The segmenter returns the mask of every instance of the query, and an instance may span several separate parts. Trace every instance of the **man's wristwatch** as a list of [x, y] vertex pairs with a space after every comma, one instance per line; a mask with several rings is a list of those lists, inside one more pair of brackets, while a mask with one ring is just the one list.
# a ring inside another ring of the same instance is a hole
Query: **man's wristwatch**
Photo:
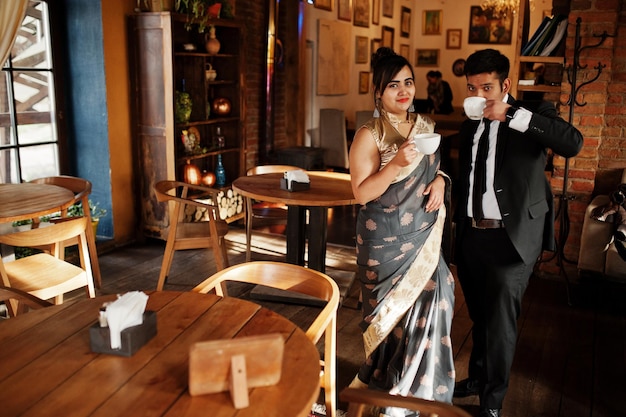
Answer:
[[506, 117], [507, 121], [509, 121], [514, 118], [516, 113], [518, 109], [518, 107], [510, 106], [507, 111], [506, 113]]

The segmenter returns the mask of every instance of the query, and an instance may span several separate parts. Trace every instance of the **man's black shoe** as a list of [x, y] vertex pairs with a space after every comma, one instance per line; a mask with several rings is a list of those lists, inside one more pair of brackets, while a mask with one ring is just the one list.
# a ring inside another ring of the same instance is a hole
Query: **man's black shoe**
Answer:
[[478, 380], [467, 378], [456, 383], [454, 390], [453, 397], [460, 398], [466, 397], [479, 394], [479, 384]]
[[501, 410], [499, 409], [482, 409], [479, 414], [479, 417], [500, 417], [501, 415]]

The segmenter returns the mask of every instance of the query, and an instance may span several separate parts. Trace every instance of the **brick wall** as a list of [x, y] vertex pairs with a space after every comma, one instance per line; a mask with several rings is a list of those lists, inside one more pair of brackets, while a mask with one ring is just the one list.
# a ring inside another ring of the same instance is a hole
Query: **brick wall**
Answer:
[[[624, 135], [626, 126], [626, 0], [573, 0], [570, 5], [568, 36], [566, 50], [566, 68], [573, 64], [576, 25], [577, 19], [581, 19], [580, 31], [582, 47], [598, 44], [601, 38], [595, 36], [606, 32], [611, 35], [617, 34], [616, 38], [608, 38], [599, 47], [582, 49], [580, 56], [580, 67], [577, 76], [578, 93], [575, 100], [584, 106], [575, 105], [571, 110], [573, 116], [571, 121], [584, 135], [584, 146], [579, 155], [569, 160], [568, 182], [567, 186], [569, 223], [569, 235], [564, 251], [565, 259], [573, 262], [564, 264], [571, 278], [578, 256], [582, 224], [587, 206], [595, 195], [608, 193], [615, 190], [620, 181], [622, 169], [626, 167], [626, 139]], [[562, 195], [566, 160], [556, 157], [554, 161], [555, 168], [550, 182], [556, 195]], [[540, 271], [547, 274], [559, 274], [559, 268], [555, 260], [540, 264]], [[571, 86], [564, 74], [561, 102], [566, 102], [570, 96]], [[560, 110], [565, 120], [569, 118], [570, 108], [564, 105]], [[597, 80], [593, 81], [599, 65], [604, 66]], [[557, 198], [557, 203], [562, 203], [565, 198]], [[557, 220], [557, 228], [562, 227]]]

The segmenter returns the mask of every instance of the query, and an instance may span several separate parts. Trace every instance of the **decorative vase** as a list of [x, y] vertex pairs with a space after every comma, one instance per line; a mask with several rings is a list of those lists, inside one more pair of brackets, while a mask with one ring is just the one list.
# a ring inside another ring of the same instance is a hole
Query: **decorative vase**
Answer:
[[220, 153], [218, 156], [217, 165], [215, 173], [216, 179], [216, 186], [219, 187], [224, 187], [226, 183], [226, 176], [224, 167], [222, 161], [222, 156]]
[[220, 116], [225, 116], [229, 114], [231, 110], [231, 102], [226, 98], [221, 97], [213, 100], [212, 106], [212, 110], [214, 114], [216, 114]]
[[184, 182], [194, 185], [199, 185], [201, 181], [201, 172], [199, 168], [195, 165], [190, 162], [188, 159], [184, 169]]
[[209, 55], [216, 55], [219, 51], [221, 46], [219, 41], [216, 37], [215, 32], [215, 28], [212, 24], [209, 28], [209, 33], [205, 37], [205, 46], [206, 50]]
[[203, 172], [202, 180], [202, 184], [211, 187], [215, 184], [216, 180], [216, 175], [212, 172], [205, 172], [207, 171]]
[[189, 93], [184, 92], [176, 91], [176, 98], [175, 117], [177, 122], [181, 123], [185, 123], [189, 121], [191, 116], [192, 108], [192, 101], [190, 97]]

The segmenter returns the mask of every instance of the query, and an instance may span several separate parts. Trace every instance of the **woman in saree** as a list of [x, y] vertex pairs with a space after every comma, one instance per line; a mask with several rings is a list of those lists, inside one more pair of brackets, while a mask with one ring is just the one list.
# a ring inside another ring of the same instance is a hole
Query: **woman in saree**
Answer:
[[[409, 61], [387, 48], [381, 48], [372, 56], [373, 84], [375, 107], [374, 117], [357, 130], [350, 152], [351, 181], [354, 195], [362, 207], [358, 215], [356, 232], [358, 275], [361, 284], [363, 313], [362, 327], [366, 358], [351, 386], [383, 390], [396, 395], [411, 396], [451, 403], [455, 377], [450, 334], [454, 300], [454, 279], [442, 256], [441, 245], [445, 216], [444, 198], [448, 177], [439, 170], [440, 159], [439, 150], [430, 156], [420, 153], [412, 139], [415, 134], [434, 132], [434, 122], [429, 118], [412, 112], [411, 105], [415, 94], [414, 73]], [[381, 415], [396, 416], [412, 415], [410, 411], [387, 408]]]

